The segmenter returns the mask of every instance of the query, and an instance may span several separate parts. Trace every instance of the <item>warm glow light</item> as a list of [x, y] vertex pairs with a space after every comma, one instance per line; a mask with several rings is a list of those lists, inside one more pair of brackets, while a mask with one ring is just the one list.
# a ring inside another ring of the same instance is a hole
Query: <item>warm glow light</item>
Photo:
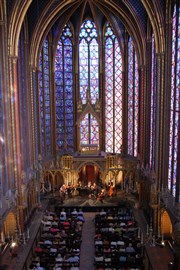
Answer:
[[16, 245], [16, 243], [14, 242], [12, 242], [11, 247], [15, 247]]
[[0, 142], [4, 143], [4, 139], [0, 134]]

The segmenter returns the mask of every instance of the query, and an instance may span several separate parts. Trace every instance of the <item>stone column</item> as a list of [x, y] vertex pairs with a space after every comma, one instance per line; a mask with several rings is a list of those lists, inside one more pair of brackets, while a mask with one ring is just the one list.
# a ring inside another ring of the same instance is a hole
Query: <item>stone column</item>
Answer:
[[145, 164], [146, 157], [145, 155], [147, 150], [146, 139], [147, 131], [145, 134], [146, 126], [145, 124], [147, 119], [146, 119], [149, 112], [146, 102], [145, 82], [146, 74], [145, 70], [145, 66], [141, 66], [139, 72], [139, 86], [140, 98], [139, 96], [141, 106], [140, 107], [139, 116], [140, 122], [139, 133], [139, 137], [138, 152], [140, 155], [140, 156], [144, 163]]
[[123, 91], [122, 95], [123, 103], [122, 113], [123, 121], [123, 131], [122, 146], [123, 154], [125, 154], [126, 156], [128, 149], [128, 140], [127, 142], [128, 134], [128, 125], [127, 121], [128, 117], [128, 80], [128, 36], [129, 38], [128, 33], [125, 33], [124, 44], [124, 69], [122, 74], [123, 78]]
[[159, 53], [158, 55], [157, 53], [157, 95], [156, 114], [156, 144], [155, 163], [155, 170], [157, 178], [157, 189], [161, 191], [162, 179], [162, 165], [164, 156], [163, 155], [163, 138], [164, 140], [163, 133], [163, 128], [164, 108], [164, 55], [163, 53]]
[[21, 140], [20, 123], [20, 119], [19, 115], [20, 115], [19, 101], [18, 90], [19, 92], [18, 85], [18, 77], [17, 72], [18, 68], [17, 63], [17, 57], [10, 57], [9, 60], [10, 83], [11, 99], [11, 121], [12, 125], [13, 141], [13, 146], [14, 168], [14, 175], [15, 187], [17, 190], [18, 195], [17, 204], [17, 215], [19, 218], [19, 222], [18, 227], [19, 225], [22, 232], [24, 229], [24, 219], [22, 202], [22, 191], [21, 184], [22, 186], [21, 172], [22, 166], [21, 161], [22, 163], [21, 156]]
[[[146, 53], [147, 57], [146, 66], [146, 70], [144, 73], [146, 72], [146, 89], [144, 89], [144, 113], [142, 113], [144, 116], [144, 119], [141, 120], [140, 123], [144, 120], [144, 124], [142, 128], [144, 132], [141, 139], [142, 140], [144, 134], [144, 142], [141, 147], [142, 147], [142, 149], [140, 153], [143, 151], [143, 160], [145, 165], [150, 163], [149, 156], [150, 158], [150, 135], [151, 111], [151, 98], [152, 86], [151, 82], [152, 70], [152, 37], [151, 34], [147, 41], [147, 46]], [[143, 118], [143, 117], [142, 115], [141, 118]]]

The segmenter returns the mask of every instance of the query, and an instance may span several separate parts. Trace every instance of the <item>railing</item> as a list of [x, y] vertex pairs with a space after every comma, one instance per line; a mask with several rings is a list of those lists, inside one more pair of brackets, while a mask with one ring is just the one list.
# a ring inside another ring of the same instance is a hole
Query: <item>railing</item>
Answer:
[[153, 270], [153, 267], [150, 259], [148, 253], [146, 249], [146, 248], [145, 246], [143, 252], [145, 263], [145, 269], [148, 270]]
[[34, 250], [37, 245], [39, 239], [41, 234], [41, 225], [40, 225], [38, 230], [35, 236], [34, 238], [33, 236], [32, 243], [28, 245], [30, 246], [25, 260], [25, 261], [22, 267], [22, 270], [28, 270], [29, 268], [29, 266], [31, 263], [32, 258], [34, 254]]

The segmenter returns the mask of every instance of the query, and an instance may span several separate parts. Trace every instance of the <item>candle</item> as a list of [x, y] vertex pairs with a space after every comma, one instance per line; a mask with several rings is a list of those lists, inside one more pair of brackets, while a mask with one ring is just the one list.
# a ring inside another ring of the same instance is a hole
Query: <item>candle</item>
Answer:
[[140, 227], [138, 227], [138, 237], [140, 240], [140, 234], [141, 232]]
[[164, 237], [162, 233], [162, 244], [164, 241]]
[[4, 241], [4, 234], [5, 233], [1, 232], [1, 238], [2, 244]]
[[149, 225], [147, 223], [147, 235], [149, 235]]
[[162, 235], [162, 239], [161, 244], [164, 246], [165, 245], [163, 233]]
[[25, 234], [24, 232], [23, 234], [23, 243], [25, 244], [26, 243]]
[[143, 233], [141, 233], [141, 244], [143, 244]]

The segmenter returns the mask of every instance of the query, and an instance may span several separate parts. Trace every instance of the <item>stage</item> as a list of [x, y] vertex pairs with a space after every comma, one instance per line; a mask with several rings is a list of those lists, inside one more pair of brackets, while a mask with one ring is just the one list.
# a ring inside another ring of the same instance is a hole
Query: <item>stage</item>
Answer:
[[52, 209], [52, 207], [56, 208], [74, 208], [76, 207], [81, 208], [85, 211], [89, 211], [90, 212], [94, 211], [96, 212], [98, 208], [111, 208], [121, 206], [131, 207], [133, 208], [137, 203], [137, 199], [135, 195], [131, 193], [126, 193], [123, 189], [123, 191], [118, 190], [116, 195], [111, 197], [107, 196], [101, 201], [100, 201], [96, 198], [89, 198], [89, 196], [82, 196], [76, 195], [69, 198], [66, 197], [62, 204], [62, 202], [58, 193], [57, 193], [53, 195], [49, 198], [49, 205]]

